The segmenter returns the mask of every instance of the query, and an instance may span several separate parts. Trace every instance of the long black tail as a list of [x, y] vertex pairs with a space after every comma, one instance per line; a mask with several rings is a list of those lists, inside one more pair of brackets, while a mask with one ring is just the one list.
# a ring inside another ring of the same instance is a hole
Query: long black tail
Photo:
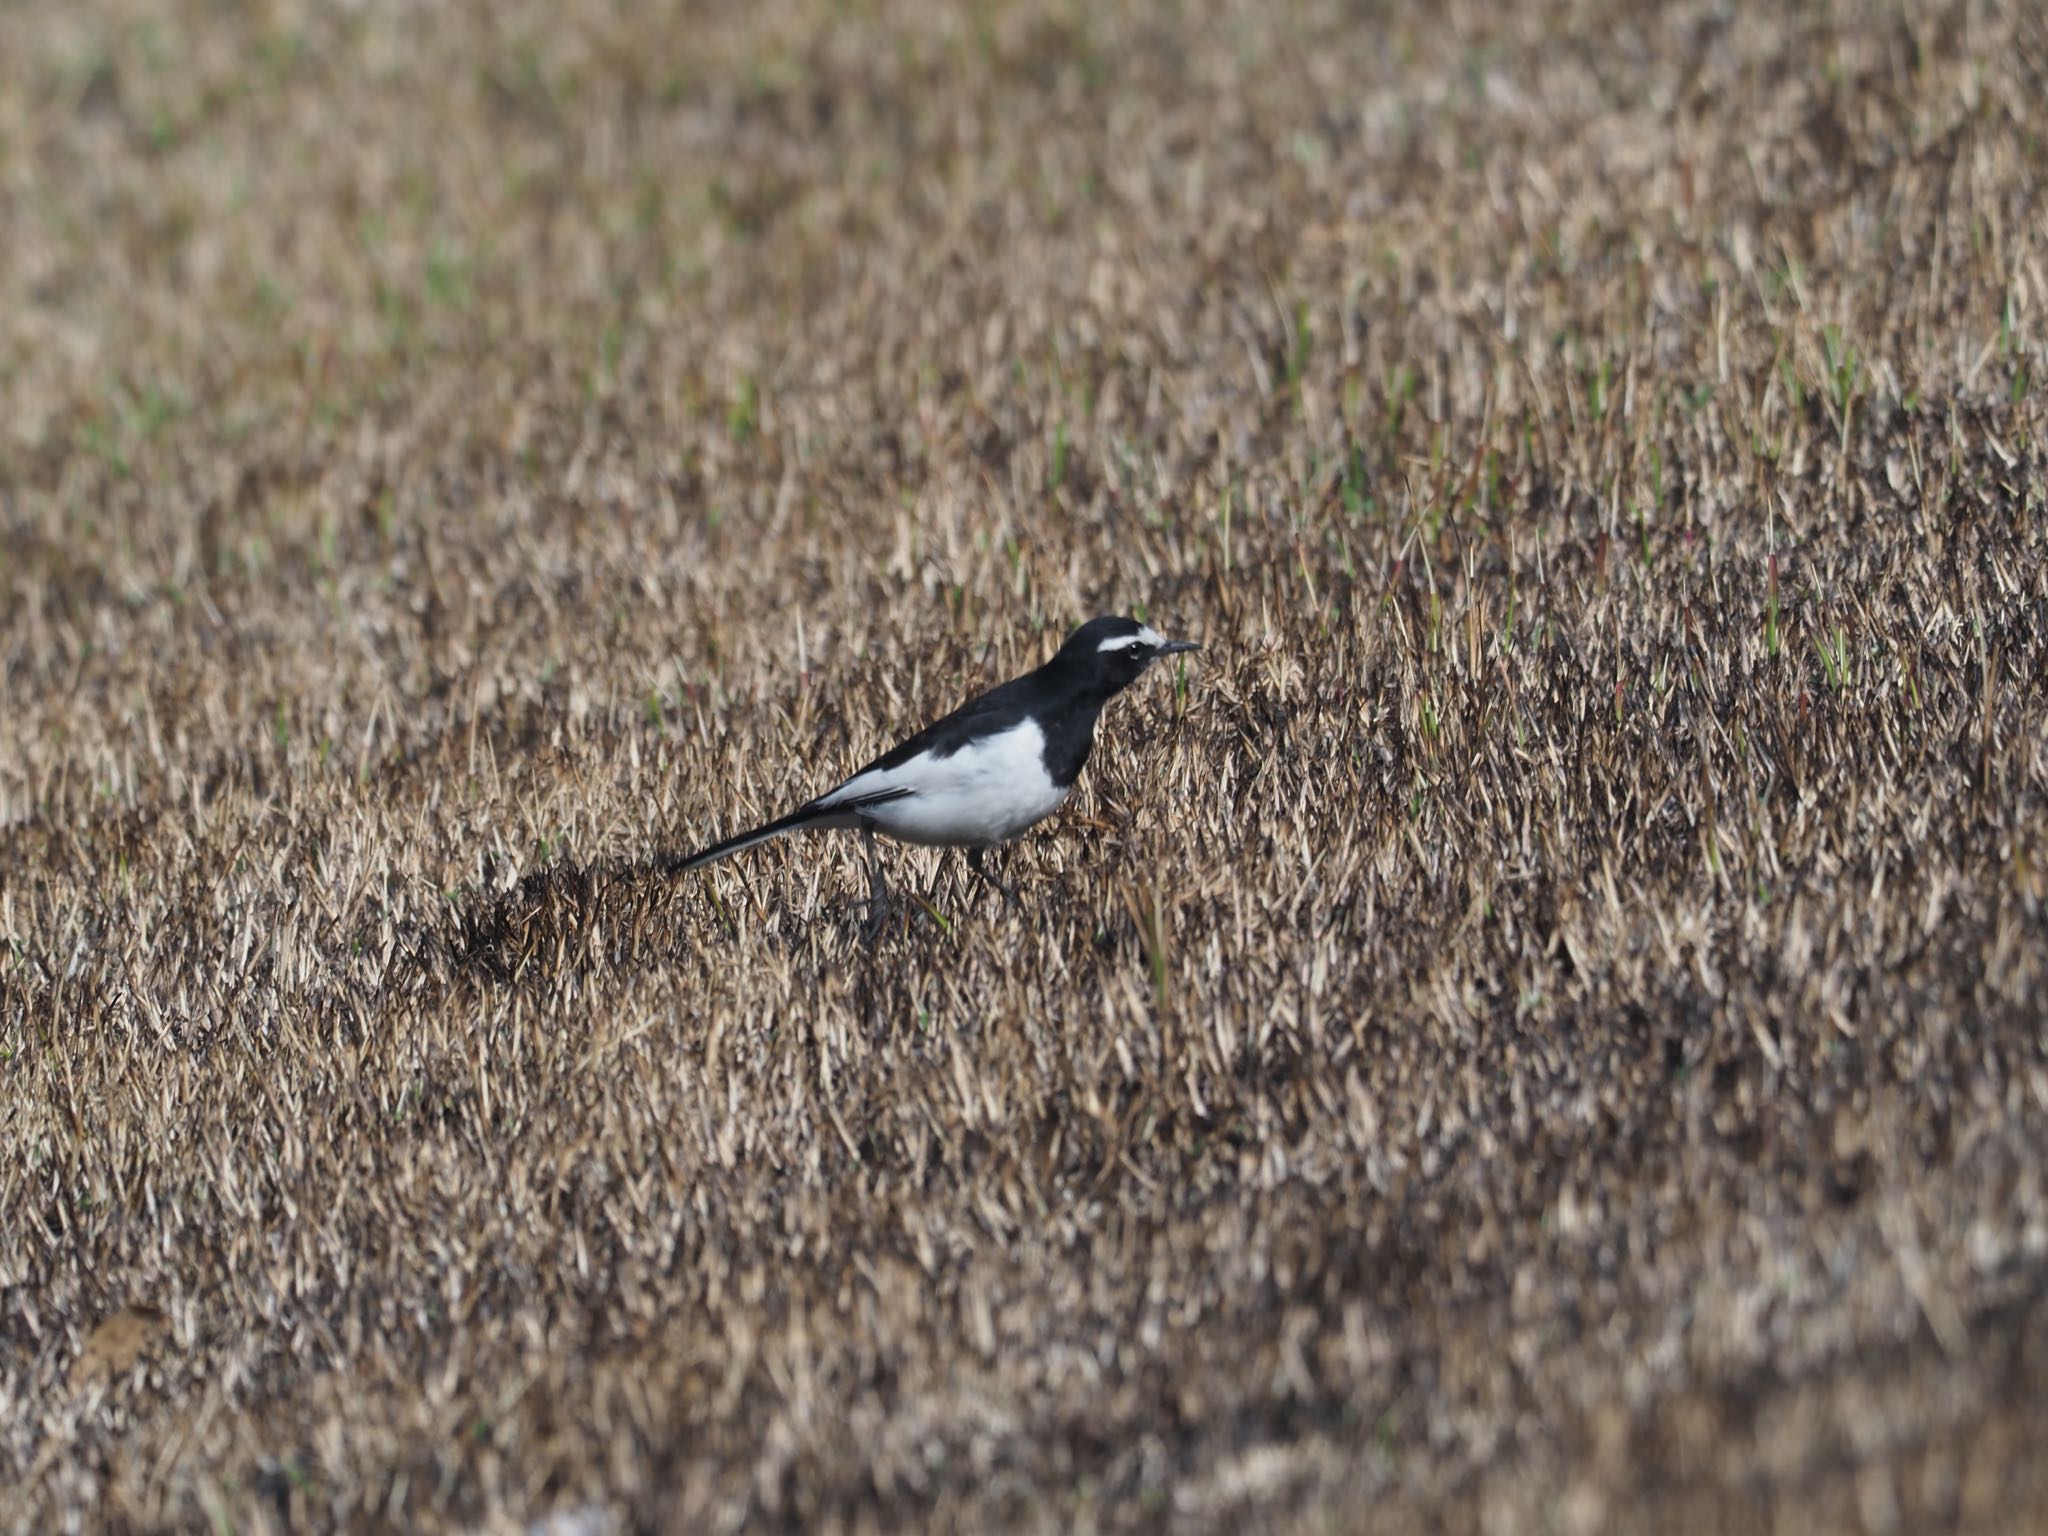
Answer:
[[678, 874], [702, 867], [759, 844], [804, 828], [824, 829], [872, 825], [863, 813], [871, 807], [906, 797], [912, 792], [906, 787], [897, 786], [841, 800], [828, 796], [811, 802], [778, 819], [705, 848], [693, 854], [674, 859], [667, 865], [667, 873]]
[[684, 873], [716, 862], [746, 849], [806, 827], [835, 824], [837, 808], [808, 805], [789, 814], [747, 832], [726, 839], [686, 856], [678, 857], [669, 864], [668, 872], [672, 874]]

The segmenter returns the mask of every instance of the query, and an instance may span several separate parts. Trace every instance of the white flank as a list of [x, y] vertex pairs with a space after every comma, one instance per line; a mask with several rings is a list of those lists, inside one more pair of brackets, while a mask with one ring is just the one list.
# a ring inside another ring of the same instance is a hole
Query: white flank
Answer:
[[865, 772], [819, 798], [825, 806], [891, 789], [908, 789], [906, 796], [864, 808], [859, 814], [883, 833], [903, 841], [932, 845], [971, 845], [1007, 842], [1059, 807], [1068, 791], [1052, 782], [1043, 764], [1044, 736], [1036, 722], [1027, 719], [1001, 733], [970, 745], [948, 757], [920, 755], [895, 767]]
[[1124, 650], [1141, 646], [1149, 650], [1165, 644], [1162, 636], [1148, 626], [1142, 626], [1135, 634], [1114, 636], [1102, 642], [1098, 648], [1098, 653]]

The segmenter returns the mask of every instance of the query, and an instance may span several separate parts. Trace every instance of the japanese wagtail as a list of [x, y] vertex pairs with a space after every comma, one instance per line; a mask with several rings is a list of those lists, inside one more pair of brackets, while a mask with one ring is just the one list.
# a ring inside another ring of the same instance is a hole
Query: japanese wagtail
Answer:
[[1167, 640], [1143, 622], [1107, 615], [1080, 625], [1046, 664], [981, 695], [906, 740], [837, 786], [776, 820], [703, 849], [671, 867], [680, 874], [775, 838], [805, 829], [858, 828], [867, 839], [871, 873], [869, 928], [878, 927], [884, 894], [872, 840], [877, 833], [912, 844], [965, 848], [972, 871], [1014, 901], [1014, 893], [982, 867], [985, 849], [1014, 839], [1062, 805], [1090, 754], [1097, 717], [1108, 700], [1137, 680], [1154, 659], [1200, 649], [1194, 642]]

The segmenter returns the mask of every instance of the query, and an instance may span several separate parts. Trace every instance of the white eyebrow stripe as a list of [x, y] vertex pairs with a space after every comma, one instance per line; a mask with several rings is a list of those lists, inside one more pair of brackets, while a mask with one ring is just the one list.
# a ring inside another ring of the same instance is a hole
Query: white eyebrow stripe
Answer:
[[1141, 626], [1134, 634], [1113, 636], [1103, 641], [1098, 647], [1098, 653], [1127, 650], [1139, 641], [1149, 648], [1156, 648], [1164, 644], [1163, 637], [1148, 626]]

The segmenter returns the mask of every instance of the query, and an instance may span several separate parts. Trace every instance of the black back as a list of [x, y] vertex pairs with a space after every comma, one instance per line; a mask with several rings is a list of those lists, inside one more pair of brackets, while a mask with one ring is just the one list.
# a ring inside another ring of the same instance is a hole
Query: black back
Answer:
[[1078, 776], [1092, 749], [1093, 731], [1103, 705], [1142, 674], [1151, 657], [1104, 654], [1100, 646], [1111, 638], [1139, 635], [1145, 627], [1128, 618], [1110, 616], [1093, 619], [1076, 629], [1053, 658], [1033, 671], [990, 690], [937, 721], [860, 770], [893, 768], [925, 752], [948, 758], [973, 741], [1002, 732], [1028, 718], [1036, 719], [1045, 736], [1043, 762], [1054, 784], [1070, 786]]

